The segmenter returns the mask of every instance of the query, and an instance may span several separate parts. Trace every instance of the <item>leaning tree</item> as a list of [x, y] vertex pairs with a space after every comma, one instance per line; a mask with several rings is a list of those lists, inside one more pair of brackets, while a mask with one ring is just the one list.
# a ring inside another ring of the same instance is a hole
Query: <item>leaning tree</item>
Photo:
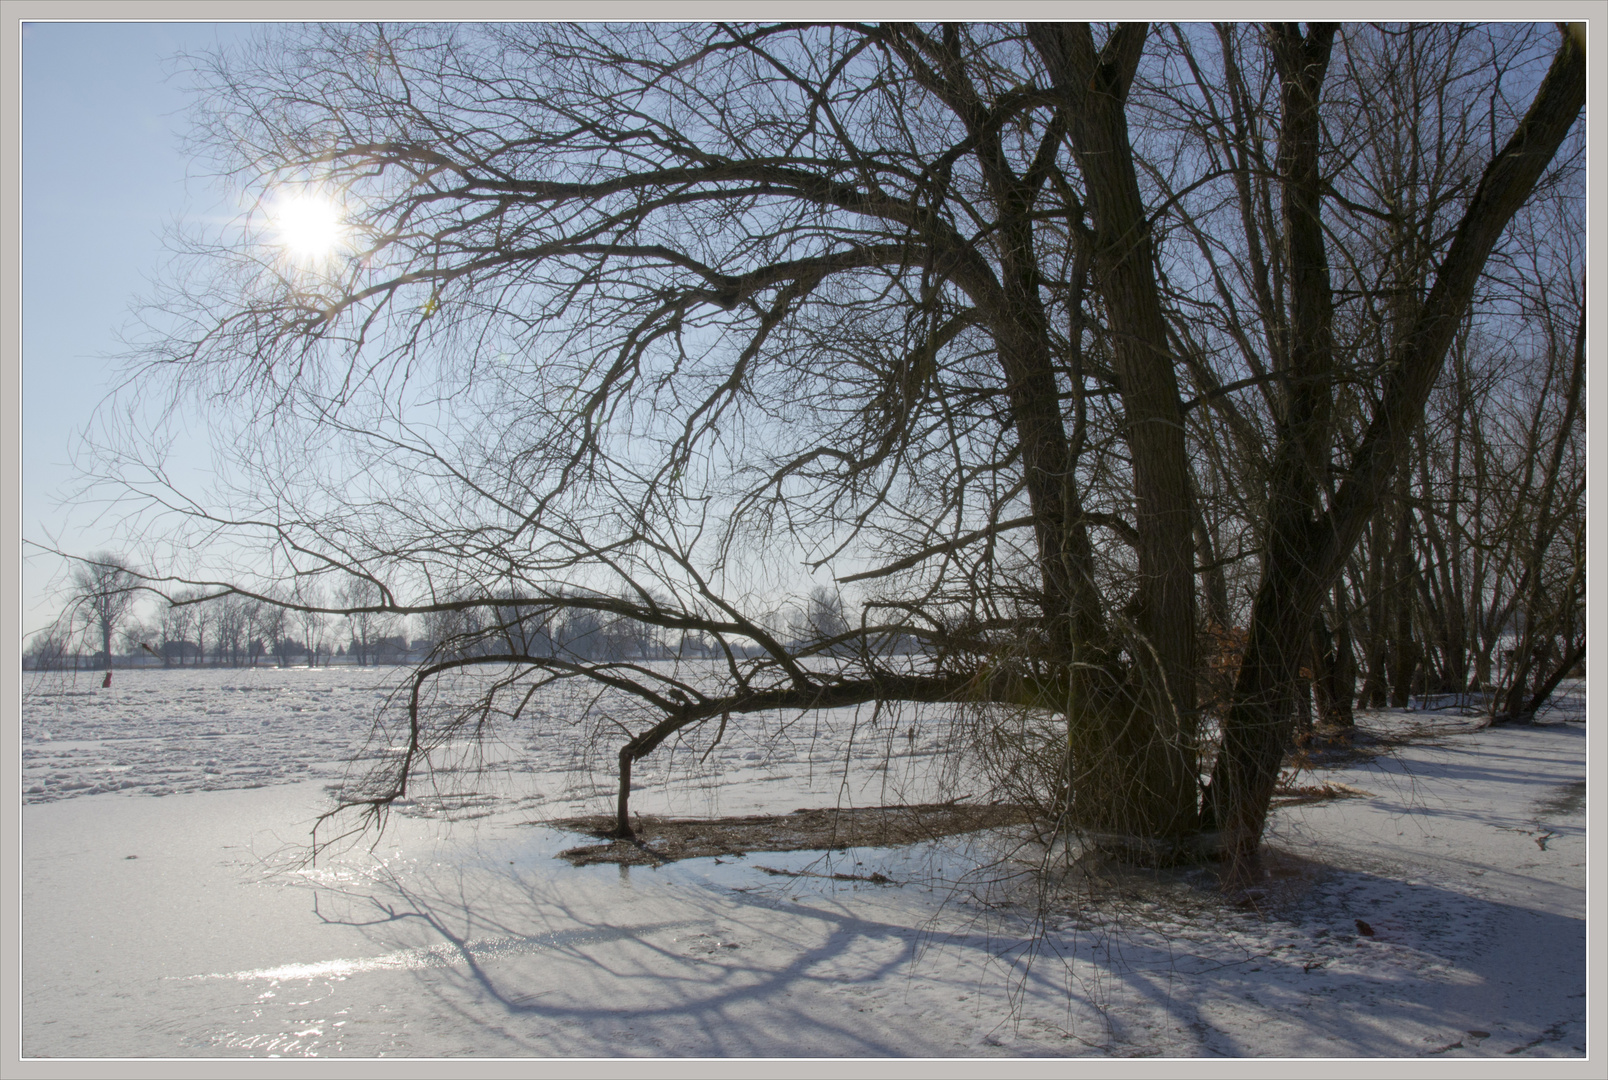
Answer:
[[[1453, 339], [1503, 317], [1479, 283], [1539, 184], [1578, 184], [1576, 121], [1585, 101], [1584, 31], [1546, 27], [936, 25], [325, 25], [271, 30], [251, 49], [197, 59], [196, 153], [251, 197], [237, 230], [187, 241], [188, 270], [154, 306], [134, 386], [205, 408], [243, 482], [209, 503], [168, 498], [151, 505], [172, 528], [256, 539], [261, 576], [365, 601], [318, 611], [424, 616], [442, 639], [409, 681], [405, 750], [352, 801], [378, 810], [408, 790], [434, 749], [554, 681], [580, 680], [641, 705], [619, 751], [618, 832], [627, 836], [631, 765], [687, 729], [763, 711], [930, 702], [987, 718], [1054, 717], [1066, 736], [1053, 807], [1063, 824], [1131, 857], [1165, 860], [1210, 851], [1254, 859], [1294, 714], [1294, 689], [1320, 609], [1402, 467]], [[696, 640], [699, 666], [575, 647], [580, 629], [625, 621], [661, 649]], [[166, 577], [286, 603], [264, 580], [176, 562]], [[833, 616], [789, 634], [779, 611], [822, 579], [832, 576]], [[1224, 694], [1206, 691], [1235, 623], [1244, 653]], [[443, 690], [468, 671], [491, 672], [471, 702]], [[143, 458], [127, 447], [109, 470], [127, 481]], [[1382, 93], [1409, 76], [1429, 92]]]

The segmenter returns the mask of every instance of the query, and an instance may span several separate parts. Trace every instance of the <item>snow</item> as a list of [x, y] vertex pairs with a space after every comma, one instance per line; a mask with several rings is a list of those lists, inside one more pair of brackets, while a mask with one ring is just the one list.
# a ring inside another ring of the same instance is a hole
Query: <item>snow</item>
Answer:
[[[1289, 805], [1273, 812], [1266, 896], [1240, 907], [1219, 898], [1203, 870], [1046, 879], [1026, 872], [1030, 850], [990, 835], [897, 848], [772, 854], [648, 867], [571, 867], [553, 855], [585, 839], [540, 825], [549, 818], [608, 809], [612, 744], [566, 738], [569, 701], [550, 699], [527, 723], [507, 729], [486, 770], [444, 773], [391, 818], [380, 840], [305, 863], [309, 824], [341, 779], [397, 669], [119, 671], [114, 688], [37, 684], [23, 706], [22, 1051], [25, 1057], [1051, 1057], [1584, 1057], [1587, 1017], [1585, 727], [1579, 693], [1537, 727], [1478, 729], [1455, 711], [1363, 714], [1367, 731], [1425, 736], [1370, 760], [1301, 777], [1301, 783], [1344, 782], [1369, 796]], [[647, 762], [633, 804], [645, 813], [732, 814], [923, 799], [938, 791], [940, 724], [880, 723], [843, 714], [736, 721], [700, 766], [707, 742]], [[1053, 889], [1040, 920], [1034, 896]]]

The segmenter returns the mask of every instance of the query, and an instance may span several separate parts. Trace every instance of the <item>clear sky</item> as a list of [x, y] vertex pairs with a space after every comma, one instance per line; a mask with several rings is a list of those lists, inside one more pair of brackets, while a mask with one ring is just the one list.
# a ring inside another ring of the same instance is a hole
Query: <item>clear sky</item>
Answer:
[[[253, 24], [183, 23], [27, 23], [22, 37], [23, 183], [23, 327], [22, 536], [77, 552], [130, 546], [93, 506], [61, 506], [78, 440], [115, 380], [120, 339], [134, 301], [163, 261], [163, 229], [189, 215], [226, 212], [218, 189], [194, 170], [179, 148], [189, 98], [169, 59], [182, 50], [199, 51], [244, 35]], [[23, 634], [45, 626], [54, 615], [61, 567], [58, 559], [29, 554], [24, 548]]]
[[[181, 149], [193, 97], [185, 89], [190, 77], [174, 56], [233, 44], [262, 29], [261, 22], [30, 22], [22, 33], [22, 369], [23, 388], [21, 533], [23, 538], [22, 629], [24, 638], [49, 626], [61, 607], [67, 570], [63, 560], [29, 545], [29, 541], [80, 555], [106, 550], [145, 564], [137, 535], [118, 527], [117, 513], [103, 505], [68, 500], [78, 474], [73, 462], [84, 457], [83, 436], [117, 382], [134, 308], [165, 262], [164, 234], [178, 225], [237, 219], [240, 209]], [[169, 457], [170, 475], [181, 489], [201, 489], [211, 460], [204, 430], [190, 430], [182, 452]]]

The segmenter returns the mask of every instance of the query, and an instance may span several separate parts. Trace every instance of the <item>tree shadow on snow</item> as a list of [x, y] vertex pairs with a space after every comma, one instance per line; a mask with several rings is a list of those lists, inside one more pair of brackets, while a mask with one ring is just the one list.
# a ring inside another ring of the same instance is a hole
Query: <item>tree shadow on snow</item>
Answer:
[[1369, 1056], [1571, 1054], [1583, 1047], [1585, 923], [1443, 888], [1272, 853], [1268, 887], [1243, 908], [1226, 902], [1203, 870], [1120, 874], [1033, 908], [989, 900], [986, 888], [942, 903], [916, 902], [896, 889], [863, 889], [828, 880], [730, 887], [644, 871], [607, 876], [564, 868], [437, 863], [430, 871], [380, 877], [347, 897], [347, 912], [322, 915], [348, 925], [417, 923], [428, 962], [411, 965], [417, 986], [476, 1039], [473, 1052], [492, 1056], [561, 1055], [852, 1056], [1014, 1054]]

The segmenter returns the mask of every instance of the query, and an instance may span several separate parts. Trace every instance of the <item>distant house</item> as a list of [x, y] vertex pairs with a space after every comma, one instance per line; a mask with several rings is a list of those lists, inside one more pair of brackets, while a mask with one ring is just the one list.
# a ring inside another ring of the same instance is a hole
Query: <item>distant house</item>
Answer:
[[291, 638], [281, 638], [276, 643], [273, 653], [277, 663], [282, 667], [303, 663], [307, 655], [306, 646], [301, 642]]
[[165, 642], [162, 647], [162, 655], [164, 662], [181, 664], [190, 663], [200, 663], [204, 656], [202, 648], [197, 644], [183, 640]]
[[370, 644], [370, 654], [374, 664], [400, 664], [409, 659], [409, 645], [405, 636], [398, 635], [375, 639]]

